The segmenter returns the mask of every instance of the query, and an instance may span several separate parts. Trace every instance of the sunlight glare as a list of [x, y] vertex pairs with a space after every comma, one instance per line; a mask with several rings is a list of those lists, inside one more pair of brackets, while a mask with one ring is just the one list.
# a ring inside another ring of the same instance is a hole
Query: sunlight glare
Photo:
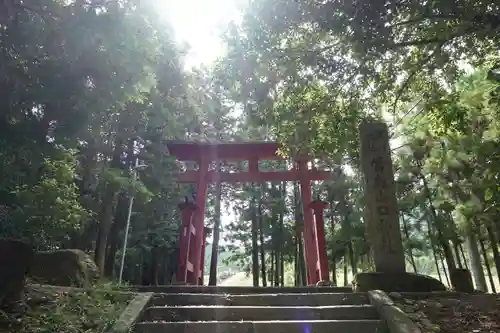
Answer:
[[191, 47], [186, 60], [186, 67], [198, 66], [202, 64], [209, 64], [224, 53], [224, 47], [220, 35], [230, 22], [240, 20], [241, 15], [235, 0], [155, 0], [160, 14], [173, 26], [176, 36], [176, 40], [181, 43], [186, 43]]

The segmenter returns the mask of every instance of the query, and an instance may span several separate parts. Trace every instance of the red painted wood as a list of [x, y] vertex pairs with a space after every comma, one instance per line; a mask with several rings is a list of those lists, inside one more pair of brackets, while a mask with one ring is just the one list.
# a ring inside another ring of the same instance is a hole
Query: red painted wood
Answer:
[[179, 205], [183, 222], [179, 245], [179, 265], [176, 277], [177, 282], [186, 282], [187, 277], [188, 265], [188, 260], [190, 244], [191, 234], [191, 224], [193, 215], [197, 208], [195, 204], [189, 202], [185, 202]]
[[316, 241], [314, 233], [314, 223], [312, 211], [307, 207], [312, 201], [311, 183], [307, 176], [307, 161], [302, 160], [298, 162], [298, 166], [300, 178], [300, 186], [303, 204], [304, 220], [304, 238], [306, 262], [308, 274], [308, 284], [314, 284], [319, 281], [316, 269], [317, 261]]
[[195, 240], [192, 246], [194, 273], [190, 282], [192, 284], [199, 284], [200, 267], [201, 261], [204, 230], [204, 219], [206, 203], [207, 182], [206, 175], [208, 172], [209, 161], [207, 159], [200, 161], [200, 168], [199, 179], [197, 184], [196, 203], [197, 209], [194, 215], [194, 224], [196, 231], [196, 236], [192, 238]]
[[[248, 174], [253, 175], [258, 173], [259, 171], [259, 161], [257, 157], [253, 156], [248, 159], [249, 165], [249, 170]], [[241, 174], [239, 173], [234, 173], [237, 174]], [[233, 174], [228, 174], [231, 175]]]
[[325, 281], [329, 281], [328, 260], [326, 248], [325, 232], [324, 221], [324, 210], [328, 207], [327, 203], [320, 201], [314, 201], [309, 204], [309, 208], [313, 211], [315, 221], [316, 231], [316, 250], [318, 254], [319, 268], [319, 272], [320, 280]]
[[[299, 181], [302, 177], [297, 170], [291, 170], [287, 171], [278, 171], [270, 172], [264, 171], [231, 173], [223, 172], [219, 173], [221, 181], [226, 183], [249, 182], [280, 181]], [[188, 171], [180, 174], [177, 177], [177, 183], [197, 183], [200, 176], [198, 171]], [[328, 171], [308, 170], [303, 177], [312, 181], [321, 180], [326, 180], [330, 179], [331, 175]], [[215, 172], [210, 171], [207, 175], [206, 179], [208, 183], [215, 183]]]
[[[197, 183], [196, 205], [198, 209], [192, 214], [191, 223], [195, 232], [189, 232], [188, 241], [181, 239], [181, 261], [186, 267], [179, 267], [178, 275], [182, 275], [187, 284], [203, 284], [203, 278], [204, 256], [206, 240], [204, 229], [204, 217], [206, 202], [206, 193], [208, 184], [217, 181], [234, 183], [235, 182], [295, 181], [300, 181], [300, 187], [303, 201], [304, 221], [304, 227], [302, 233], [308, 273], [307, 284], [316, 284], [321, 279], [328, 280], [328, 272], [324, 231], [323, 211], [313, 216], [314, 206], [309, 206], [312, 202], [311, 181], [318, 180], [327, 180], [331, 177], [328, 171], [308, 170], [306, 157], [298, 158], [297, 167], [292, 170], [274, 172], [258, 171], [258, 164], [259, 160], [283, 159], [277, 153], [279, 146], [276, 142], [244, 143], [231, 143], [219, 144], [184, 142], [168, 142], [167, 145], [171, 155], [175, 156], [180, 161], [197, 161], [200, 167], [198, 171], [190, 171], [178, 174], [177, 183]], [[208, 167], [210, 163], [219, 160], [249, 160], [249, 171], [237, 173], [223, 173], [209, 172]], [[192, 267], [192, 273], [188, 272], [187, 266]]]
[[216, 159], [235, 160], [247, 160], [250, 156], [254, 156], [260, 159], [272, 160], [273, 159], [281, 159], [277, 152], [280, 146], [277, 142], [233, 143], [219, 143], [215, 144], [179, 141], [170, 141], [166, 144], [171, 155], [175, 156], [179, 161], [196, 161], [203, 155], [215, 155]]
[[205, 260], [206, 242], [206, 238], [211, 229], [207, 227], [204, 227], [204, 231], [202, 247], [202, 253], [200, 267], [200, 280], [199, 284], [201, 285], [204, 285], [204, 274]]

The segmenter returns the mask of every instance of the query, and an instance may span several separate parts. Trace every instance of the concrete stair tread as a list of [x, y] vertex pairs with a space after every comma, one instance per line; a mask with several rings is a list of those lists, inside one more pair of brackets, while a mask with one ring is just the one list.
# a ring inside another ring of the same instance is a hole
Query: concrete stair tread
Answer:
[[145, 292], [152, 292], [159, 293], [163, 292], [172, 293], [203, 293], [218, 294], [216, 293], [225, 294], [252, 294], [275, 293], [279, 294], [286, 293], [322, 293], [324, 292], [349, 293], [353, 292], [351, 287], [317, 287], [313, 286], [303, 287], [245, 287], [229, 286], [225, 287], [209, 286], [136, 286], [134, 289]]
[[302, 305], [333, 305], [350, 304], [355, 305], [368, 304], [369, 302], [367, 293], [332, 293], [327, 292], [323, 293], [275, 293], [271, 294], [267, 293], [255, 294], [218, 294], [196, 293], [156, 293], [153, 297], [150, 304], [155, 305], [229, 305], [233, 306], [240, 305], [248, 306], [253, 305], [267, 305], [274, 306], [289, 305], [293, 306]]
[[338, 305], [316, 306], [267, 306], [263, 305], [251, 306], [237, 306], [215, 305], [178, 305], [150, 306], [147, 308], [162, 309], [220, 309], [260, 309], [264, 310], [281, 309], [339, 309], [353, 308], [353, 310], [367, 308], [373, 308], [373, 306], [368, 304], [363, 304], [361, 305]]
[[346, 288], [316, 287], [283, 288], [265, 287], [208, 287], [164, 286], [144, 289], [155, 293], [134, 329], [134, 333], [305, 333], [324, 333], [328, 332], [349, 333], [381, 333], [385, 327], [376, 310], [369, 302], [368, 293], [354, 293]]
[[330, 296], [343, 296], [347, 297], [359, 295], [368, 295], [364, 292], [354, 292], [350, 293], [334, 292], [310, 293], [303, 292], [301, 293], [265, 293], [243, 294], [217, 293], [188, 293], [190, 292], [182, 293], [156, 292], [153, 297], [164, 296], [173, 296], [177, 295], [188, 296], [194, 296], [198, 297], [203, 296], [222, 296], [231, 298], [240, 297], [255, 297], [253, 298], [262, 297], [290, 296], [298, 297], [303, 296], [317, 296], [321, 295]]
[[144, 320], [161, 320], [175, 322], [188, 320], [195, 321], [206, 321], [215, 320], [224, 321], [247, 320], [251, 321], [286, 320], [348, 320], [379, 319], [378, 314], [374, 307], [367, 305], [356, 305], [352, 306], [327, 306], [323, 307], [305, 306], [275, 306], [271, 307], [261, 306], [255, 306], [251, 307], [247, 306], [205, 306], [151, 307], [146, 310], [143, 316]]
[[179, 322], [143, 322], [136, 325], [135, 330], [136, 333], [161, 333], [174, 332], [179, 333], [183, 332], [196, 333], [246, 333], [250, 332], [261, 333], [302, 333], [306, 332], [311, 333], [339, 332], [344, 333], [372, 333], [381, 332], [383, 325], [380, 320], [294, 320], [290, 321], [272, 320], [266, 321], [216, 321], [194, 322], [189, 321]]
[[146, 309], [143, 318], [146, 320], [155, 320], [162, 319], [166, 321], [176, 322], [185, 320], [202, 321], [218, 320], [220, 321], [251, 320], [258, 321], [281, 320], [330, 320], [377, 319], [379, 318], [375, 308], [369, 305], [351, 306], [348, 305], [344, 306], [271, 306], [194, 306], [150, 307]]
[[243, 324], [247, 323], [256, 324], [264, 324], [283, 323], [287, 324], [308, 323], [355, 323], [359, 322], [370, 323], [377, 323], [381, 321], [377, 319], [362, 319], [360, 320], [231, 320], [221, 321], [217, 320], [197, 321], [184, 321], [174, 322], [155, 320], [157, 321], [143, 321], [137, 325], [146, 324], [178, 325], [195, 324]]

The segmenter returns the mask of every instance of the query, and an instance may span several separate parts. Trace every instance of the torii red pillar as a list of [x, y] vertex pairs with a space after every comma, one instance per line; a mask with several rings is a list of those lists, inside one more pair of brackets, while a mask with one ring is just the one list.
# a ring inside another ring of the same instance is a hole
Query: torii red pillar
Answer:
[[329, 281], [328, 260], [326, 248], [325, 234], [324, 219], [324, 210], [328, 207], [328, 203], [317, 200], [309, 204], [309, 208], [313, 211], [314, 215], [316, 236], [316, 248], [318, 259], [319, 276], [321, 281]]
[[[177, 181], [181, 183], [193, 183], [197, 184], [196, 208], [191, 214], [183, 213], [183, 234], [181, 235], [179, 272], [177, 274], [179, 282], [191, 284], [198, 284], [203, 283], [203, 273], [205, 238], [204, 217], [206, 202], [207, 185], [216, 181], [231, 182], [300, 181], [300, 189], [303, 201], [304, 225], [302, 234], [307, 265], [307, 284], [314, 284], [323, 279], [328, 270], [324, 266], [326, 251], [324, 244], [324, 226], [323, 215], [316, 212], [313, 217], [311, 181], [329, 179], [330, 175], [328, 171], [308, 170], [308, 157], [298, 158], [295, 166], [292, 170], [271, 172], [267, 171], [259, 171], [258, 165], [260, 160], [266, 160], [283, 159], [278, 154], [279, 144], [271, 142], [259, 143], [230, 143], [220, 144], [189, 142], [170, 142], [168, 146], [170, 153], [182, 161], [197, 161], [200, 170], [190, 170], [180, 174]], [[209, 172], [209, 164], [220, 159], [224, 160], [249, 161], [249, 172]]]
[[319, 280], [317, 265], [318, 258], [316, 249], [317, 247], [317, 242], [315, 232], [314, 221], [312, 212], [308, 206], [312, 201], [311, 180], [306, 176], [308, 169], [307, 161], [303, 160], [297, 161], [300, 178], [300, 186], [303, 204], [304, 222], [303, 236], [304, 238], [304, 249], [306, 260], [308, 276], [307, 277], [307, 285], [316, 284]]
[[195, 233], [195, 241], [192, 247], [193, 251], [193, 272], [194, 272], [192, 280], [187, 282], [194, 284], [198, 284], [200, 280], [200, 274], [203, 250], [204, 228], [204, 219], [206, 203], [207, 181], [207, 175], [210, 161], [203, 155], [202, 155], [199, 162], [199, 178], [197, 183], [196, 204], [198, 208], [195, 213], [194, 219]]
[[194, 229], [192, 225], [193, 219], [194, 214], [197, 209], [196, 205], [186, 200], [185, 202], [179, 205], [183, 222], [180, 238], [179, 245], [179, 266], [176, 275], [176, 282], [185, 283], [190, 279], [188, 273], [192, 267], [190, 260], [190, 250], [189, 252], [191, 240], [195, 237], [193, 233]]

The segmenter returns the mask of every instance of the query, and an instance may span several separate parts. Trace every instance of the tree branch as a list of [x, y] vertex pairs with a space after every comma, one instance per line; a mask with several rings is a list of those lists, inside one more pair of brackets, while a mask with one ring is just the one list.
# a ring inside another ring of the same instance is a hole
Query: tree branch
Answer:
[[395, 27], [405, 25], [422, 22], [422, 21], [429, 20], [453, 20], [458, 18], [457, 16], [453, 15], [431, 15], [427, 16], [423, 16], [411, 19], [393, 24], [391, 27]]
[[436, 52], [436, 51], [442, 49], [440, 48], [444, 45], [444, 41], [441, 44], [437, 46], [433, 52], [428, 56], [420, 61], [418, 63], [405, 81], [401, 88], [397, 92], [395, 101], [394, 101], [392, 113], [395, 114], [396, 108], [400, 98], [418, 72], [421, 71], [421, 68], [430, 61]]
[[419, 40], [405, 41], [406, 42], [394, 43], [388, 47], [390, 48], [397, 48], [411, 46], [419, 46], [429, 44], [441, 44], [447, 41], [456, 37], [458, 36], [454, 36], [448, 39], [436, 38], [435, 38]]

